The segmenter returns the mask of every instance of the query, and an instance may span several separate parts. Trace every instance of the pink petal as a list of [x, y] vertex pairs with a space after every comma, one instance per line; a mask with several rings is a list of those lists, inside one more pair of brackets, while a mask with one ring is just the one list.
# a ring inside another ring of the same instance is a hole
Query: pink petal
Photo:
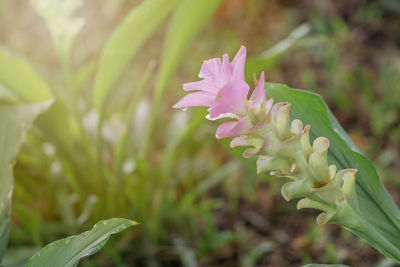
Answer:
[[215, 96], [212, 94], [205, 92], [195, 92], [189, 94], [185, 96], [177, 103], [172, 107], [176, 108], [185, 109], [185, 108], [197, 106], [210, 106], [213, 104]]
[[274, 102], [274, 100], [275, 99], [271, 98], [266, 101], [266, 105], [269, 111], [273, 106]]
[[253, 92], [250, 98], [250, 107], [255, 107], [261, 104], [266, 101], [266, 92], [264, 88], [265, 79], [265, 75], [264, 72], [262, 72], [259, 80], [257, 86]]
[[204, 78], [213, 77], [217, 76], [220, 70], [221, 66], [221, 59], [219, 58], [213, 58], [203, 62], [201, 69], [200, 68], [199, 78]]
[[244, 115], [246, 111], [247, 101], [247, 96], [249, 89], [249, 87], [247, 83], [243, 81], [232, 81], [223, 87], [219, 92], [215, 101], [212, 105], [209, 111], [210, 113], [210, 119], [214, 119], [218, 117], [223, 114], [230, 113], [238, 115]]
[[216, 137], [220, 139], [223, 138], [229, 138], [242, 135], [248, 133], [253, 126], [250, 121], [250, 119], [246, 116], [244, 117], [243, 117], [237, 121], [231, 121], [222, 123], [218, 128], [216, 133]]
[[236, 125], [232, 130], [229, 137], [232, 137], [247, 134], [251, 131], [250, 130], [253, 126], [249, 117], [247, 116], [240, 118]]
[[233, 72], [233, 78], [239, 80], [244, 80], [245, 69], [246, 55], [246, 48], [243, 46], [241, 46], [240, 50], [239, 50], [234, 59], [232, 62]]
[[[211, 117], [210, 114], [207, 114], [205, 117], [206, 119], [211, 120], [216, 120], [225, 118], [238, 119], [238, 115], [231, 113], [222, 113], [224, 114], [220, 114], [216, 117]], [[210, 109], [207, 110], [210, 111]]]
[[238, 122], [236, 121], [228, 121], [223, 123], [218, 127], [216, 132], [216, 136], [218, 139], [225, 138], [228, 136], [232, 129], [236, 126]]
[[215, 78], [215, 83], [217, 87], [221, 88], [231, 81], [232, 81], [232, 67], [230, 63], [229, 62], [229, 56], [226, 54], [223, 55], [223, 56], [221, 69], [219, 74]]
[[216, 95], [218, 93], [219, 89], [219, 88], [215, 86], [216, 85], [208, 80], [199, 80], [201, 81], [192, 82], [183, 84], [183, 89], [186, 91], [204, 91], [212, 93]]

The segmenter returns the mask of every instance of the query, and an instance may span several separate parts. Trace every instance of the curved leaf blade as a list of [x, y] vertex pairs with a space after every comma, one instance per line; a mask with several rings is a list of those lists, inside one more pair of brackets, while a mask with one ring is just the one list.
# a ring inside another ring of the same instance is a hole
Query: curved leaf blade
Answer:
[[8, 89], [21, 99], [28, 102], [39, 102], [49, 100], [52, 96], [51, 90], [42, 79], [37, 76], [34, 72], [29, 64], [24, 60], [12, 54], [4, 48], [0, 47], [0, 84], [2, 84]]
[[112, 86], [115, 82], [127, 64], [138, 51], [141, 46], [148, 39], [150, 35], [157, 27], [175, 6], [180, 0], [146, 0], [132, 10], [118, 27], [114, 31], [102, 50], [98, 70], [95, 77], [94, 88], [94, 105], [100, 110], [104, 103]]
[[11, 208], [11, 204], [13, 188], [13, 175], [12, 166], [19, 149], [23, 132], [27, 130], [37, 116], [46, 110], [53, 101], [47, 101], [47, 102], [27, 104], [0, 104], [0, 177], [0, 258], [0, 262], [2, 258], [7, 244], [10, 227]]
[[49, 244], [32, 257], [28, 262], [26, 266], [28, 267], [53, 266], [61, 266], [65, 267], [72, 266], [76, 266], [81, 258], [95, 253], [103, 247], [107, 241], [110, 235], [118, 233], [138, 223], [127, 219], [126, 219], [116, 218], [112, 219], [101, 221], [94, 225], [92, 229], [75, 236], [71, 236], [54, 242]]
[[18, 152], [21, 140], [22, 133], [28, 129], [37, 116], [47, 110], [52, 103], [52, 101], [46, 101], [48, 102], [24, 104], [0, 104], [0, 122], [1, 120], [0, 129], [0, 166], [5, 166], [11, 164]]

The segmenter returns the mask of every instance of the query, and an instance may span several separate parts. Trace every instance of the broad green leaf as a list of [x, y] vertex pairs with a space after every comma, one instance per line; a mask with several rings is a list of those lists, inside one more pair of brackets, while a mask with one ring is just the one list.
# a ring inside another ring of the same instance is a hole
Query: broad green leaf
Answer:
[[0, 101], [4, 103], [16, 103], [20, 102], [17, 96], [12, 92], [2, 85], [0, 83]]
[[53, 267], [61, 266], [65, 267], [76, 266], [81, 258], [95, 253], [103, 247], [107, 241], [110, 235], [118, 233], [136, 224], [135, 222], [127, 219], [115, 218], [98, 222], [90, 231], [87, 231], [75, 236], [71, 236], [51, 243], [42, 249], [29, 260], [26, 266], [30, 267], [55, 266]]
[[51, 101], [28, 104], [0, 104], [0, 186], [0, 260], [2, 259], [7, 243], [10, 226], [11, 206], [13, 183], [13, 177], [12, 166], [20, 146], [22, 133], [29, 128], [35, 118], [47, 109], [51, 103]]
[[12, 163], [18, 152], [22, 133], [29, 128], [34, 119], [48, 108], [53, 101], [48, 101], [40, 103], [20, 104], [0, 104], [0, 166], [6, 166]]
[[292, 119], [299, 118], [305, 123], [311, 125], [311, 137], [324, 136], [328, 138], [330, 142], [329, 155], [329, 162], [335, 164], [339, 168], [355, 168], [358, 170], [356, 179], [357, 203], [351, 201], [349, 202], [355, 210], [359, 211], [367, 225], [367, 229], [360, 231], [356, 229], [349, 229], [349, 230], [365, 239], [382, 253], [400, 263], [400, 211], [390, 196], [380, 180], [374, 167], [367, 157], [360, 153], [358, 149], [351, 140], [329, 110], [327, 106], [320, 96], [316, 94], [300, 90], [295, 90], [283, 85], [269, 83], [266, 90], [268, 95], [278, 101], [284, 101], [292, 103]]
[[50, 31], [57, 51], [63, 63], [67, 62], [72, 46], [77, 35], [84, 25], [84, 18], [72, 17], [73, 13], [83, 4], [83, 0], [31, 0], [31, 5], [36, 11], [45, 21]]
[[120, 25], [114, 31], [102, 50], [99, 67], [95, 77], [94, 88], [94, 103], [97, 109], [101, 110], [111, 88], [127, 64], [138, 51], [141, 46], [148, 39], [150, 35], [169, 13], [175, 7], [179, 0], [146, 0], [132, 10]]
[[303, 39], [307, 35], [308, 35], [311, 29], [310, 24], [304, 23], [298, 27], [293, 31], [284, 39], [269, 49], [265, 51], [259, 55], [251, 58], [247, 61], [246, 66], [246, 80], [250, 81], [255, 73], [260, 73], [261, 71], [269, 69], [271, 67], [277, 62], [297, 44], [299, 40]]
[[152, 112], [145, 138], [144, 144], [142, 148], [142, 154], [147, 153], [149, 146], [153, 129], [158, 115], [165, 90], [168, 83], [182, 61], [186, 55], [187, 51], [197, 36], [204, 27], [213, 14], [223, 1], [221, 0], [204, 0], [200, 1], [196, 0], [183, 0], [175, 12], [173, 17], [169, 25], [161, 57], [160, 67], [156, 82], [152, 108]]
[[38, 102], [45, 101], [50, 99], [52, 95], [50, 90], [46, 83], [36, 75], [28, 63], [24, 60], [12, 54], [4, 48], [0, 47], [0, 85], [3, 85], [7, 89], [8, 89], [21, 99], [25, 101], [32, 102]]

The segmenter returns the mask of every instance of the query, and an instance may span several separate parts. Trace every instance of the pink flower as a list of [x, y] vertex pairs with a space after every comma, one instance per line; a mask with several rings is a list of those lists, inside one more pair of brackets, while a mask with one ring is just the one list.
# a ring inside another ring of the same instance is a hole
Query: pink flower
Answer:
[[[184, 109], [197, 106], [205, 106], [210, 107], [210, 119], [215, 119], [227, 116], [223, 114], [236, 114], [235, 112], [243, 113], [243, 109], [247, 99], [248, 86], [244, 81], [244, 75], [246, 56], [246, 49], [243, 45], [231, 63], [227, 54], [223, 55], [222, 62], [220, 58], [215, 58], [204, 61], [200, 71], [199, 76], [203, 80], [184, 84], [183, 87], [185, 91], [196, 91], [183, 97], [174, 107]], [[233, 99], [234, 103], [228, 99]]]
[[247, 102], [247, 96], [249, 89], [247, 83], [240, 81], [233, 81], [226, 85], [219, 93], [215, 102], [214, 106], [209, 109], [210, 114], [208, 116], [209, 120], [218, 119], [222, 117], [230, 117], [238, 120], [236, 121], [230, 121], [222, 123], [217, 130], [216, 137], [219, 138], [231, 138], [245, 134], [246, 134], [263, 126], [254, 126], [249, 116], [249, 112], [255, 116], [259, 114], [262, 116], [265, 111], [270, 109], [273, 101], [266, 102], [266, 93], [264, 88], [265, 78], [264, 72], [263, 71], [258, 82], [258, 83], [249, 100]]
[[195, 91], [182, 98], [174, 107], [184, 109], [189, 107], [202, 106], [208, 107], [209, 114], [205, 117], [210, 120], [214, 120], [224, 118], [230, 118], [234, 120], [222, 123], [218, 129], [216, 134], [217, 138], [234, 138], [242, 135], [249, 134], [262, 128], [266, 116], [273, 104], [273, 99], [267, 101], [266, 94], [264, 87], [265, 79], [265, 75], [263, 71], [255, 89], [248, 100], [248, 95], [250, 88], [244, 79], [244, 75], [246, 55], [246, 49], [242, 46], [232, 62], [229, 62], [229, 57], [225, 54], [222, 59], [216, 58], [205, 61], [202, 66], [199, 75], [202, 80], [184, 84], [184, 91]]
[[266, 115], [273, 105], [273, 100], [267, 101], [266, 94], [264, 87], [265, 79], [265, 75], [263, 71], [255, 89], [249, 99], [247, 98], [250, 89], [248, 84], [244, 80], [246, 53], [246, 49], [243, 45], [232, 62], [229, 62], [229, 58], [227, 54], [223, 55], [222, 59], [216, 58], [204, 61], [200, 71], [199, 76], [203, 80], [184, 84], [184, 91], [195, 91], [182, 98], [174, 107], [185, 109], [190, 107], [201, 106], [209, 107], [209, 114], [205, 117], [210, 120], [214, 120], [224, 118], [231, 118], [235, 120], [222, 123], [218, 129], [216, 134], [217, 138], [232, 138], [253, 132], [261, 129]]

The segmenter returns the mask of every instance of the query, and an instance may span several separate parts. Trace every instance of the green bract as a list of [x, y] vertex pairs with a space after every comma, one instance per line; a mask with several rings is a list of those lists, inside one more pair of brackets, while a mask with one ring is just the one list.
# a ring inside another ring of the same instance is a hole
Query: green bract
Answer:
[[[358, 169], [355, 181], [355, 188], [344, 186], [343, 191], [346, 197], [347, 208], [351, 208], [351, 210], [343, 211], [339, 209], [335, 218], [330, 218], [329, 223], [333, 223], [340, 224], [355, 234], [368, 241], [371, 245], [390, 258], [400, 262], [400, 249], [399, 245], [400, 235], [400, 211], [381, 182], [373, 165], [358, 149], [343, 129], [329, 110], [325, 103], [319, 95], [309, 92], [301, 90], [294, 90], [284, 85], [268, 83], [266, 87], [269, 96], [278, 101], [286, 101], [291, 103], [291, 119], [301, 118], [306, 123], [312, 125], [310, 132], [310, 137], [315, 138], [322, 135], [329, 139], [330, 147], [327, 157], [329, 163], [334, 164], [340, 169], [353, 168]], [[342, 215], [346, 215], [345, 219]]]
[[255, 126], [249, 132], [233, 139], [231, 146], [250, 146], [250, 148], [244, 151], [243, 156], [248, 157], [257, 156], [257, 172], [268, 172], [272, 175], [279, 177], [286, 177], [293, 180], [284, 184], [281, 191], [284, 198], [288, 201], [297, 198], [302, 198], [298, 203], [297, 208], [314, 208], [323, 211], [317, 218], [318, 224], [335, 223], [345, 226], [356, 228], [361, 226], [362, 222], [353, 208], [348, 203], [347, 199], [356, 198], [355, 185], [356, 169], [347, 169], [337, 170], [336, 164], [328, 165], [327, 159], [329, 144], [329, 140], [325, 137], [316, 137], [311, 146], [309, 134], [310, 124], [303, 127], [303, 123], [298, 118], [290, 122], [290, 110], [291, 104], [287, 102], [280, 102], [273, 105], [272, 98], [264, 104], [255, 109], [249, 108], [247, 116], [251, 119], [250, 124]]

